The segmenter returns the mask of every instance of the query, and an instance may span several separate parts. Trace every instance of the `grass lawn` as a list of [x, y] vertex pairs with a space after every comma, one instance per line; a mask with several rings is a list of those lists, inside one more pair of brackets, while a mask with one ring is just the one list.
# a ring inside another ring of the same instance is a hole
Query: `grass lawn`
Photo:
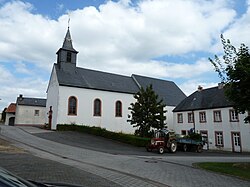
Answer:
[[248, 162], [231, 163], [217, 162], [206, 162], [202, 163], [198, 163], [194, 164], [201, 168], [207, 170], [215, 172], [223, 173], [224, 174], [228, 174], [234, 176], [241, 177], [239, 178], [250, 180], [250, 163]]

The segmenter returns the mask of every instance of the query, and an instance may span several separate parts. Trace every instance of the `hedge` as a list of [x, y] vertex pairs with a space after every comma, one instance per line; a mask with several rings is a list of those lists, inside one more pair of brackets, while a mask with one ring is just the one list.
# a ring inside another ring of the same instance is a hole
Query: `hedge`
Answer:
[[57, 125], [57, 130], [60, 131], [75, 131], [79, 132], [86, 133], [99, 136], [110, 139], [129, 144], [140, 147], [144, 147], [145, 146], [150, 142], [150, 138], [144, 138], [129, 134], [119, 133], [108, 131], [104, 128], [97, 127], [93, 127], [80, 125], [71, 124], [73, 125], [64, 124], [61, 124]]

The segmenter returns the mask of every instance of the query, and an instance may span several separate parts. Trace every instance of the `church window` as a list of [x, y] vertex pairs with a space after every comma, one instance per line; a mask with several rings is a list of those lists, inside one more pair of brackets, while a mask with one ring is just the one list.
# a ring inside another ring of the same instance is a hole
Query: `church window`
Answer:
[[99, 99], [95, 99], [94, 102], [94, 116], [101, 116], [101, 100]]
[[68, 103], [68, 115], [77, 115], [77, 98], [73, 96], [71, 96], [70, 98], [69, 96]]
[[115, 116], [118, 117], [122, 117], [122, 102], [120, 101], [116, 101], [115, 108]]
[[67, 62], [71, 62], [71, 52], [67, 52]]

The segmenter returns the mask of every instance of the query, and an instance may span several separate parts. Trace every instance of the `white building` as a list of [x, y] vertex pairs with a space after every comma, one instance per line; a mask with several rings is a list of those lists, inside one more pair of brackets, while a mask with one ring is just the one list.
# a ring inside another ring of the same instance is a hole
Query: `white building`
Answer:
[[204, 147], [204, 149], [219, 150], [231, 151], [236, 152], [241, 152], [250, 151], [250, 123], [244, 123], [244, 118], [249, 114], [237, 114], [230, 103], [225, 96], [223, 86], [219, 85], [220, 86], [207, 89], [202, 89], [201, 87], [195, 92], [182, 101], [173, 111], [174, 113], [174, 129], [177, 133], [181, 134], [186, 135], [188, 131], [192, 128], [194, 128], [196, 132], [200, 132], [203, 137], [207, 137], [207, 143]]
[[51, 107], [53, 112], [51, 116], [51, 128], [56, 129], [57, 124], [73, 124], [95, 126], [105, 128], [112, 131], [130, 133], [134, 133], [134, 129], [132, 127], [127, 121], [130, 113], [128, 109], [131, 103], [135, 101], [133, 95], [138, 92], [140, 87], [145, 87], [152, 84], [153, 88], [160, 98], [162, 98], [167, 105], [167, 124], [172, 124], [172, 111], [175, 106], [187, 96], [172, 82], [137, 75], [125, 76], [98, 71], [82, 68], [76, 66], [77, 52], [73, 47], [69, 29], [68, 29], [62, 48], [59, 49], [57, 53], [57, 63], [54, 64], [51, 75], [47, 91], [47, 102], [46, 106], [47, 114]]
[[24, 97], [21, 95], [20, 94], [18, 98], [17, 96], [16, 106], [15, 119], [15, 125], [33, 125], [31, 126], [38, 125], [44, 125], [46, 121], [46, 99], [36, 98], [32, 98]]
[[16, 105], [15, 103], [11, 103], [8, 107], [5, 112], [6, 112], [5, 125], [8, 125], [13, 126], [15, 122], [15, 115], [16, 109]]

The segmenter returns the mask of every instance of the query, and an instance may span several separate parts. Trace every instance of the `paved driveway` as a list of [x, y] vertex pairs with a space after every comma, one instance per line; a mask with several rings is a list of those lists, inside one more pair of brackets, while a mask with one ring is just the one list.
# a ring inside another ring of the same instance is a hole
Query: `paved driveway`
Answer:
[[[191, 165], [192, 162], [199, 161], [250, 161], [249, 155], [243, 156], [203, 156], [188, 156], [168, 154], [160, 155], [156, 154], [152, 155], [143, 155], [125, 154], [115, 155], [85, 148], [78, 146], [67, 145], [60, 143], [40, 138], [29, 133], [17, 127], [4, 127], [2, 130], [2, 135], [16, 141], [18, 141], [20, 146], [38, 156], [66, 164], [72, 166], [90, 173], [93, 173], [122, 186], [242, 186], [250, 186], [250, 182], [231, 177], [218, 174], [212, 173], [194, 168]], [[67, 140], [65, 137], [65, 140], [72, 141], [71, 139]]]
[[[27, 131], [38, 137], [56, 142], [61, 143], [68, 145], [97, 151], [107, 153], [118, 155], [126, 155], [149, 156], [160, 156], [157, 151], [153, 152], [147, 152], [144, 147], [137, 147], [116, 141], [108, 139], [98, 136], [91, 135], [89, 134], [70, 131], [54, 131], [52, 134], [51, 131], [40, 131], [36, 132], [32, 131]], [[163, 155], [168, 157], [172, 156], [177, 157], [175, 156], [205, 157], [249, 157], [250, 153], [242, 153], [220, 152], [204, 151], [203, 153], [189, 152], [178, 151], [175, 154], [167, 152]], [[24, 128], [24, 130], [28, 130]]]

